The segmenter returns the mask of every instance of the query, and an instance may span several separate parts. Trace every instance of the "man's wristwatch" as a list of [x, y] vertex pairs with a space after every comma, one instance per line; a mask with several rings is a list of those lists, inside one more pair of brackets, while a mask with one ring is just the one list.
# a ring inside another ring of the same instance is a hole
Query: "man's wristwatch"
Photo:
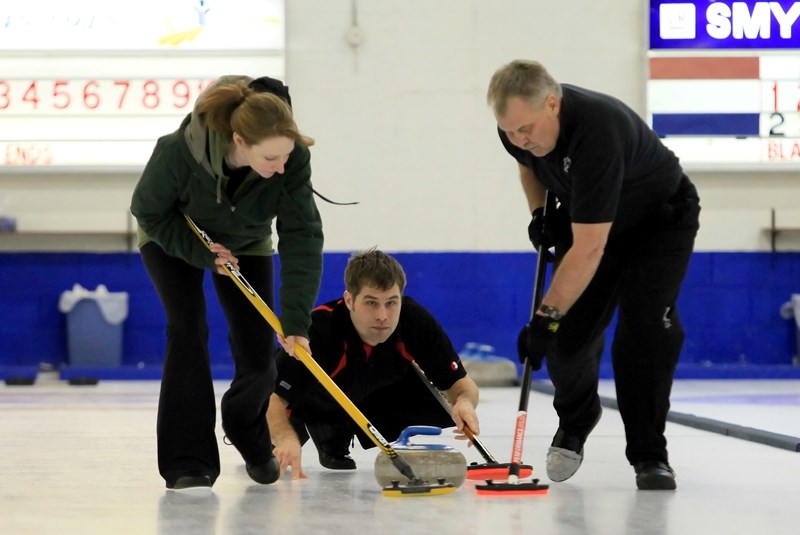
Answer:
[[537, 310], [554, 321], [561, 321], [565, 315], [560, 312], [558, 308], [553, 306], [542, 304]]

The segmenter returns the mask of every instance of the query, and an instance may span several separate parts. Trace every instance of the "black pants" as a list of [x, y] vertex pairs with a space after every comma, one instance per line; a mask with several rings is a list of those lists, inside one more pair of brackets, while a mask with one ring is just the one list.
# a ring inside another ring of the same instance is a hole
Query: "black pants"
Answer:
[[601, 409], [597, 391], [600, 359], [604, 346], [604, 332], [617, 310], [618, 320], [611, 350], [618, 404], [623, 421], [627, 440], [626, 456], [631, 464], [646, 460], [668, 461], [667, 444], [664, 434], [674, 373], [684, 341], [684, 332], [676, 305], [676, 300], [690, 260], [698, 227], [699, 204], [695, 190], [687, 180], [681, 194], [663, 213], [656, 214], [646, 226], [610, 243], [590, 284], [561, 323], [555, 348], [547, 359], [547, 367], [555, 388], [554, 406], [559, 416], [559, 425], [568, 433], [585, 437]]
[[[205, 271], [194, 267], [180, 259], [167, 255], [157, 244], [150, 242], [141, 248], [142, 260], [162, 303], [166, 317], [166, 344], [157, 421], [158, 461], [160, 474], [169, 484], [182, 475], [199, 473], [209, 475], [213, 483], [220, 473], [219, 449], [215, 432], [216, 408], [208, 347], [208, 329], [203, 282]], [[221, 403], [222, 426], [228, 438], [237, 448], [247, 463], [262, 464], [272, 456], [271, 441], [265, 418], [269, 397], [273, 390], [276, 373], [274, 359], [274, 331], [229, 277], [213, 273], [212, 278], [216, 293], [228, 323], [229, 333], [228, 337], [235, 366], [234, 378]], [[273, 265], [271, 257], [241, 256], [239, 260], [239, 268], [256, 291], [269, 306], [273, 304]]]
[[[455, 426], [453, 419], [428, 390], [413, 370], [409, 368], [408, 372], [398, 381], [386, 387], [376, 390], [361, 400], [350, 399], [385, 439], [391, 442], [396, 440], [406, 427], [414, 425], [426, 425], [446, 428]], [[349, 444], [355, 434], [364, 450], [375, 446], [374, 442], [357, 426], [343, 409], [334, 410], [322, 409], [310, 399], [296, 410], [292, 410], [291, 422], [303, 444], [309, 437], [304, 428], [306, 424], [312, 425], [319, 422], [325, 423], [328, 433]], [[323, 406], [331, 407], [326, 399]]]

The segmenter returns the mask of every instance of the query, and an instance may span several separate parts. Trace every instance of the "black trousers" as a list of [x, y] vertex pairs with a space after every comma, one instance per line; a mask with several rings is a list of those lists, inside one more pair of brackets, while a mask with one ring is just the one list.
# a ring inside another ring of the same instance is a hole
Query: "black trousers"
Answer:
[[561, 322], [555, 347], [547, 359], [548, 371], [555, 387], [554, 406], [559, 416], [559, 425], [569, 434], [586, 436], [601, 409], [597, 391], [600, 359], [604, 346], [604, 333], [617, 311], [618, 317], [611, 350], [618, 404], [623, 421], [627, 440], [626, 456], [631, 464], [646, 460], [668, 461], [667, 442], [664, 434], [674, 373], [685, 337], [676, 302], [691, 256], [698, 227], [699, 203], [695, 189], [687, 179], [678, 197], [644, 226], [618, 239], [607, 248], [596, 273], [586, 290]]
[[[182, 475], [202, 473], [209, 475], [214, 482], [220, 471], [219, 449], [215, 432], [216, 408], [208, 347], [209, 333], [203, 284], [205, 270], [195, 268], [182, 260], [168, 255], [156, 243], [150, 242], [141, 248], [142, 260], [160, 298], [166, 317], [166, 344], [157, 419], [158, 464], [160, 474], [169, 484]], [[272, 456], [272, 445], [265, 418], [269, 397], [273, 390], [276, 373], [274, 358], [274, 332], [229, 277], [214, 273], [211, 279], [228, 324], [228, 337], [235, 366], [234, 378], [221, 400], [222, 428], [247, 463], [262, 464]], [[273, 305], [273, 265], [271, 257], [243, 256], [239, 258], [239, 268], [256, 291], [269, 306]]]
[[[433, 396], [414, 371], [409, 368], [408, 372], [395, 383], [374, 391], [361, 400], [350, 399], [386, 440], [395, 441], [406, 427], [414, 425], [426, 425], [447, 428], [456, 426], [453, 419]], [[323, 423], [327, 434], [349, 444], [355, 434], [364, 450], [376, 446], [368, 436], [357, 426], [343, 409], [330, 410], [328, 400], [324, 400], [324, 404], [317, 404], [310, 400], [292, 411], [292, 416], [290, 420], [302, 443], [309, 439], [304, 426]], [[346, 386], [343, 391], [347, 392]]]

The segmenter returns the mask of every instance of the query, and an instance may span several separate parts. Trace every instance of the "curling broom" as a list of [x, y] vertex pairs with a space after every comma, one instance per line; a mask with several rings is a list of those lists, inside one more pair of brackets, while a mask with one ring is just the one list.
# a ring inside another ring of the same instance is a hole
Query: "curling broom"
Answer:
[[[532, 378], [532, 364], [530, 359], [526, 359], [523, 372], [520, 400], [513, 439], [512, 456], [507, 475], [507, 483], [496, 483], [488, 480], [485, 485], [476, 485], [476, 490], [479, 495], [543, 495], [548, 493], [549, 485], [539, 484], [539, 479], [533, 479], [527, 482], [520, 482], [521, 470], [521, 461], [527, 415], [527, 410]], [[547, 268], [546, 249], [543, 243], [537, 252], [537, 257], [531, 317], [533, 317], [541, 302], [543, 296], [544, 282]], [[544, 223], [547, 224], [546, 216], [555, 208], [555, 198], [547, 191], [545, 198]]]

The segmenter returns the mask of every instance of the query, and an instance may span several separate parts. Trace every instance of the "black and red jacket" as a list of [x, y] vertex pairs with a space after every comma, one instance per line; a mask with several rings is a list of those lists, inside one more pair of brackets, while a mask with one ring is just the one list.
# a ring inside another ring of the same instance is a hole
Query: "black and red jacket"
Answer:
[[[312, 321], [309, 333], [312, 356], [355, 405], [366, 397], [414, 372], [410, 365], [411, 360], [416, 361], [440, 391], [448, 390], [457, 380], [467, 376], [460, 359], [450, 340], [436, 319], [421, 305], [408, 296], [403, 296], [399, 324], [394, 333], [384, 342], [373, 347], [362, 342], [350, 318], [350, 312], [341, 298], [316, 307], [312, 312]], [[278, 373], [275, 393], [289, 402], [289, 409], [330, 411], [339, 408], [335, 401], [303, 364], [280, 349], [277, 360]]]

